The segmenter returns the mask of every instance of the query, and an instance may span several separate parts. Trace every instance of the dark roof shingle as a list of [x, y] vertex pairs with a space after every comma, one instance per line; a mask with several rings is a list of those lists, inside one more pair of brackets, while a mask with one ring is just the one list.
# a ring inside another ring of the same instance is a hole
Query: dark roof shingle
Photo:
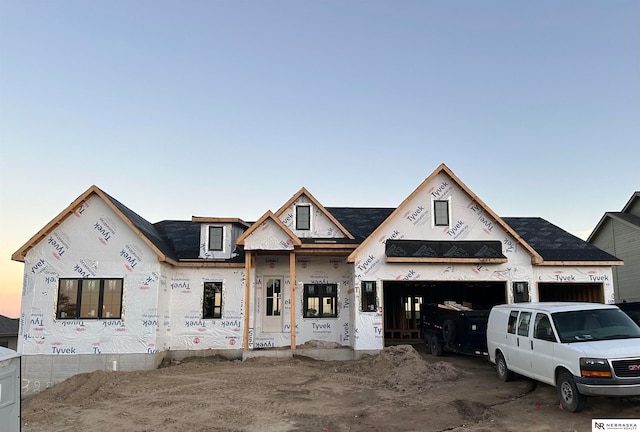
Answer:
[[167, 257], [171, 259], [176, 259], [173, 249], [169, 246], [151, 223], [108, 194], [102, 191], [111, 201], [131, 222], [134, 226], [136, 228], [150, 241]]
[[506, 223], [525, 241], [537, 252], [540, 254], [545, 261], [621, 261], [616, 257], [577, 237], [565, 231], [553, 224], [539, 217], [505, 217], [501, 219]]
[[[620, 261], [619, 259], [582, 240], [541, 218], [535, 217], [506, 217], [502, 219], [546, 261]], [[111, 201], [131, 222], [136, 228], [168, 258], [175, 260], [198, 259], [200, 251], [200, 222], [167, 220], [152, 224], [114, 198], [105, 193]], [[391, 215], [395, 208], [387, 208], [325, 207], [328, 212], [354, 236], [354, 240], [346, 243], [360, 243], [373, 233], [375, 229]], [[640, 223], [640, 218], [631, 215], [615, 213], [617, 216], [634, 223]], [[245, 254], [241, 253], [228, 261], [233, 262], [243, 262]]]
[[0, 315], [0, 336], [17, 336], [19, 331], [19, 319], [15, 319]]
[[396, 209], [394, 208], [363, 208], [341, 207], [325, 207], [325, 209], [333, 215], [343, 226], [347, 230], [351, 233], [358, 242], [362, 242], [366, 238]]

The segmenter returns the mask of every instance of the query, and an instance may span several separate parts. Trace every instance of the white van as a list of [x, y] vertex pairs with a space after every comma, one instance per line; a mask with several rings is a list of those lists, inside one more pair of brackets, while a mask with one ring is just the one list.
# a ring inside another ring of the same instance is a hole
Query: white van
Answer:
[[556, 386], [563, 408], [575, 413], [585, 407], [587, 396], [602, 396], [625, 397], [640, 396], [640, 327], [616, 306], [594, 303], [572, 303], [568, 302], [542, 303], [507, 304], [495, 306], [490, 311], [487, 330], [487, 342], [490, 361], [495, 364], [499, 378], [504, 381], [512, 379], [514, 373]]

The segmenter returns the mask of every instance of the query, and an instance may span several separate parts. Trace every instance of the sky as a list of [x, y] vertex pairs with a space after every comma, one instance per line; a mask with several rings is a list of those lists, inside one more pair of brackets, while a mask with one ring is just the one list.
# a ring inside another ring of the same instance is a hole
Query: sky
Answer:
[[541, 217], [585, 240], [606, 211], [620, 211], [640, 185], [640, 1], [613, 0], [495, 1], [329, 0], [157, 1], [60, 1], [0, 0], [0, 315], [19, 317], [23, 267], [10, 256], [92, 185], [96, 185], [151, 222], [169, 219], [190, 220], [192, 216], [238, 217], [249, 222], [277, 209], [303, 186], [325, 206], [396, 207], [443, 162], [498, 216]]

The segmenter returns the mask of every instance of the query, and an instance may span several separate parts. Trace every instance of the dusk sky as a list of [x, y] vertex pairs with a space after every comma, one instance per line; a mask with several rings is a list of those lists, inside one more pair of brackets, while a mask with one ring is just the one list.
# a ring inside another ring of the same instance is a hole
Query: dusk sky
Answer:
[[499, 216], [539, 216], [584, 239], [607, 211], [620, 211], [640, 184], [640, 1], [427, 1], [146, 1], [0, 1], [0, 315], [19, 317], [23, 265], [9, 257], [90, 186], [96, 185], [151, 222], [205, 216], [236, 217], [253, 222], [269, 209], [275, 211], [303, 186], [325, 206], [396, 207], [443, 162]]

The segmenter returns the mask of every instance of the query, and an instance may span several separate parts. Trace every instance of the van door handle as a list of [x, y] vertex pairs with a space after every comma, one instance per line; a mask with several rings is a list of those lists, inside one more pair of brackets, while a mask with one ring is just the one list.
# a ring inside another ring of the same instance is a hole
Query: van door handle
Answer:
[[533, 340], [530, 340], [530, 344], [532, 351], [533, 349]]
[[519, 348], [519, 338], [515, 339], [517, 340], [517, 345]]

